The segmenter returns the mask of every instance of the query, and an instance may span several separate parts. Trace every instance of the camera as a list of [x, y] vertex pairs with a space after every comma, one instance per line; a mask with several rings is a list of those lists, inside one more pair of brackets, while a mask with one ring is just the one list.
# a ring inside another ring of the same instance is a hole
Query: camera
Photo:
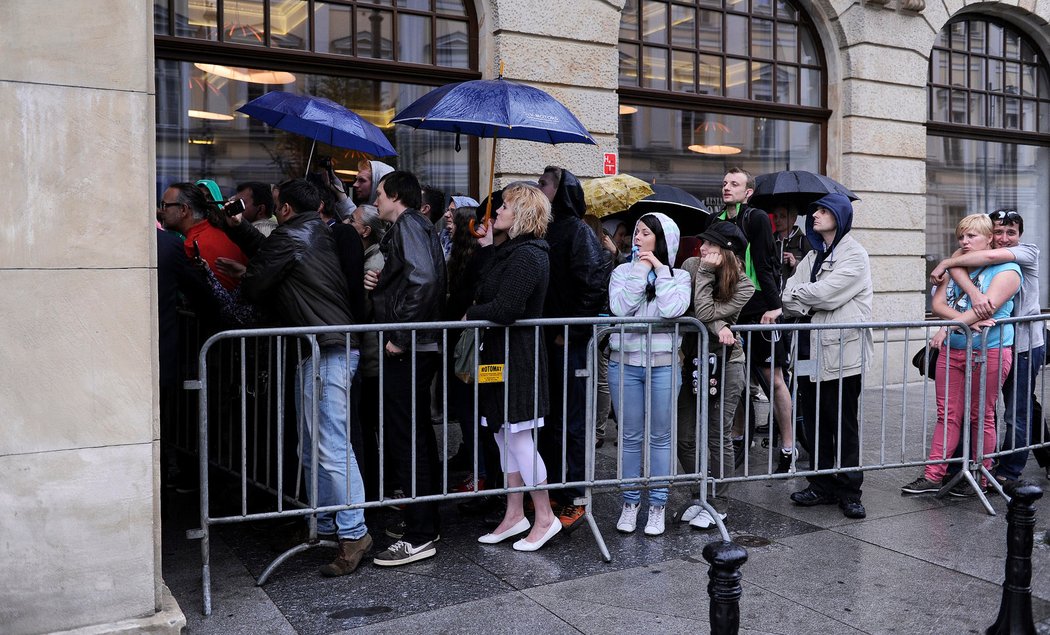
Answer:
[[243, 213], [246, 209], [243, 199], [235, 198], [225, 204], [224, 211], [227, 216], [232, 217]]

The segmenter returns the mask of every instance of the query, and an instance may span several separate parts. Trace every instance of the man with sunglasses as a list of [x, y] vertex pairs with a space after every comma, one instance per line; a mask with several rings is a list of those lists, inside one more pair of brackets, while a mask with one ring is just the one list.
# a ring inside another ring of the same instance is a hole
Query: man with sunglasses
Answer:
[[[940, 262], [931, 273], [930, 280], [937, 285], [947, 273], [973, 301], [973, 309], [983, 319], [991, 317], [996, 308], [989, 298], [976, 289], [965, 268], [1015, 262], [1021, 267], [1022, 281], [1012, 317], [1040, 316], [1039, 295], [1039, 248], [1035, 244], [1019, 242], [1024, 230], [1024, 220], [1015, 210], [997, 210], [988, 214], [993, 223], [993, 249], [966, 253], [957, 252], [951, 257]], [[1004, 449], [1029, 446], [1029, 421], [1042, 419], [1031, 415], [1042, 411], [1034, 395], [1037, 375], [1045, 359], [1044, 323], [1040, 322], [1016, 323], [1015, 361], [1003, 385], [1006, 424], [1014, 432], [1003, 441]], [[1015, 488], [1027, 461], [1029, 451], [1025, 448], [1000, 457], [995, 473], [996, 479], [1008, 494]]]

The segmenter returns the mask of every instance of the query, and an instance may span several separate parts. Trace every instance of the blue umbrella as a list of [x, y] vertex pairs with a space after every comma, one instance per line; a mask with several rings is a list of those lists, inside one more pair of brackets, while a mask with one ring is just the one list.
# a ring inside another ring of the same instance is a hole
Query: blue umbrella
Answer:
[[307, 166], [307, 173], [316, 143], [320, 141], [329, 145], [363, 152], [378, 157], [397, 156], [396, 152], [379, 128], [352, 111], [328, 99], [305, 95], [298, 95], [282, 91], [272, 91], [243, 105], [237, 110], [262, 121], [273, 127], [313, 139]]
[[440, 87], [423, 96], [397, 114], [392, 121], [418, 128], [466, 134], [479, 137], [527, 140], [553, 144], [562, 143], [583, 143], [597, 145], [586, 129], [566, 107], [549, 94], [537, 88], [501, 79], [491, 80], [477, 80], [451, 84]]
[[[395, 115], [393, 122], [421, 129], [453, 132], [462, 134], [486, 138], [516, 139], [554, 144], [561, 143], [581, 143], [597, 145], [593, 138], [575, 116], [562, 104], [549, 94], [536, 88], [502, 79], [502, 62], [500, 76], [497, 80], [477, 80], [445, 85], [426, 94]], [[493, 143], [490, 171], [489, 195], [491, 193], [494, 174], [495, 143]], [[491, 217], [491, 196], [489, 196], [489, 205], [483, 218], [486, 223]], [[473, 232], [473, 219], [470, 226]]]

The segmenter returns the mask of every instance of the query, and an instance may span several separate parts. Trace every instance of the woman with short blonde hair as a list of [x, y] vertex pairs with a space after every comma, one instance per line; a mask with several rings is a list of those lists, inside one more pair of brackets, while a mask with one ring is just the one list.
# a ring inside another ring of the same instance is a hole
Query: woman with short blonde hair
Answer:
[[507, 230], [508, 238], [513, 239], [529, 233], [537, 238], [544, 238], [551, 219], [551, 209], [549, 200], [537, 187], [524, 183], [515, 183], [508, 186], [503, 192], [503, 207], [513, 209], [514, 213], [513, 221]]

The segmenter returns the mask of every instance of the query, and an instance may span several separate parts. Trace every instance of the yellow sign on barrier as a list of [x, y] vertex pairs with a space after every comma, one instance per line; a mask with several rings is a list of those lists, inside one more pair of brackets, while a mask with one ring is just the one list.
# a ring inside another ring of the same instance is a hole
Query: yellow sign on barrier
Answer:
[[488, 364], [478, 366], [478, 383], [503, 383], [503, 374], [504, 364]]

